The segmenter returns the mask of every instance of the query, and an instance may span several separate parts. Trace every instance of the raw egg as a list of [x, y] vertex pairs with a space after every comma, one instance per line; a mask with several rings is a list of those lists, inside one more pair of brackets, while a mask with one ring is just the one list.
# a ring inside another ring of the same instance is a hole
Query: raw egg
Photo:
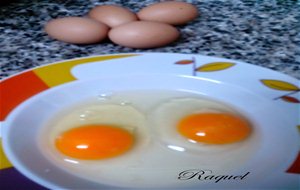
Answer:
[[153, 21], [165, 23], [173, 25], [181, 25], [193, 20], [194, 19], [198, 16], [198, 12], [197, 8], [193, 5], [188, 3], [175, 1], [165, 1], [167, 2], [162, 2], [153, 4], [140, 10], [137, 14], [140, 20], [151, 21]]
[[101, 5], [93, 8], [88, 14], [90, 18], [94, 19], [106, 24], [107, 25], [112, 28], [117, 26], [123, 24], [137, 20], [137, 16], [132, 12], [128, 9], [120, 6], [114, 5]]
[[245, 139], [249, 136], [251, 129], [249, 123], [237, 116], [229, 113], [211, 113], [201, 113], [189, 115], [185, 117], [180, 120], [177, 126], [178, 132], [182, 135], [187, 138], [201, 143], [216, 144], [225, 144], [238, 142]]
[[60, 18], [49, 21], [46, 25], [45, 28], [46, 33], [53, 38], [62, 41], [70, 43], [79, 44], [85, 44], [96, 43], [101, 41], [107, 37], [108, 30], [108, 26], [100, 22], [91, 19], [78, 17], [67, 17], [65, 18]]
[[128, 47], [135, 48], [151, 48], [163, 46], [173, 42], [180, 36], [179, 31], [174, 27], [170, 25], [162, 23], [157, 22], [143, 21], [136, 21], [132, 22], [118, 26], [109, 31], [109, 38], [116, 44]]
[[[234, 109], [222, 103], [205, 98], [197, 94], [190, 92], [175, 90], [150, 89], [148, 90], [127, 90], [115, 92], [105, 92], [94, 98], [79, 103], [62, 111], [52, 118], [41, 135], [42, 145], [48, 145], [40, 148], [46, 158], [55, 164], [76, 176], [98, 183], [116, 187], [139, 188], [185, 188], [199, 184], [199, 180], [178, 181], [178, 176], [181, 172], [201, 166], [201, 169], [209, 169], [217, 173], [228, 173], [245, 165], [257, 149], [257, 143], [261, 142], [256, 137], [257, 132], [248, 120], [243, 117]], [[223, 119], [226, 124], [232, 125], [228, 131], [222, 128]], [[207, 134], [207, 139], [196, 139], [203, 133]], [[234, 130], [240, 128], [239, 132], [235, 135], [229, 131]], [[225, 140], [219, 141], [220, 137], [228, 135]], [[204, 129], [197, 127], [201, 125]], [[212, 123], [212, 130], [209, 128]]]
[[127, 151], [133, 146], [134, 140], [134, 136], [128, 131], [119, 127], [107, 125], [99, 124], [95, 124], [91, 125], [83, 126], [71, 129], [65, 132], [58, 136], [55, 142], [56, 147], [59, 151], [68, 156], [73, 158], [84, 159], [102, 159], [114, 157], [122, 154]]
[[203, 99], [193, 98], [175, 98], [163, 103], [156, 108], [151, 117], [155, 130], [164, 142], [170, 144], [180, 147], [192, 152], [204, 151], [213, 152], [222, 151], [226, 149], [230, 150], [230, 147], [239, 146], [248, 140], [252, 133], [252, 124], [231, 107], [215, 101], [204, 98]]
[[106, 159], [121, 156], [126, 153], [131, 149], [136, 150], [132, 147], [140, 147], [134, 145], [137, 143], [144, 144], [140, 141], [143, 137], [146, 142], [145, 116], [133, 107], [128, 105], [116, 104], [100, 104], [98, 101], [98, 104], [88, 105], [75, 109], [56, 121], [51, 128], [50, 137], [54, 147], [58, 153], [70, 158], [86, 160]]

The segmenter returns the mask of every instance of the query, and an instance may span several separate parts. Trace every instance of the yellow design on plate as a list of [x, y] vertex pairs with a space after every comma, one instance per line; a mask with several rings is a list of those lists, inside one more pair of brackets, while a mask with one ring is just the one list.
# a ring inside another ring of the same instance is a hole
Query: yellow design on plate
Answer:
[[12, 167], [12, 165], [8, 159], [7, 158], [5, 154], [4, 153], [2, 146], [2, 141], [0, 138], [0, 169], [4, 169], [7, 168]]
[[295, 85], [288, 82], [283, 81], [279, 80], [263, 79], [262, 78], [261, 82], [268, 87], [273, 89], [285, 91], [299, 91], [300, 89]]
[[225, 62], [212, 62], [214, 63], [209, 63], [201, 66], [197, 68], [197, 71], [200, 72], [207, 72], [218, 71], [222, 70], [227, 69], [235, 65], [235, 63]]
[[45, 67], [41, 67], [33, 70], [36, 75], [38, 76], [50, 87], [56, 86], [70, 81], [76, 80], [76, 78], [70, 72], [72, 68], [73, 67], [77, 65], [87, 63], [99, 61], [103, 61], [112, 59], [123, 58], [132, 56], [136, 56], [139, 54], [125, 54], [121, 55], [117, 55], [99, 56], [85, 58], [66, 61], [56, 63]]

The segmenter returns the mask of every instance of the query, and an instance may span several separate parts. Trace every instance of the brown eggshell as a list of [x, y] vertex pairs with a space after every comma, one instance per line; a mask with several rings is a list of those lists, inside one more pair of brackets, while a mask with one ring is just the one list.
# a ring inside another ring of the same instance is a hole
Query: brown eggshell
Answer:
[[173, 25], [181, 25], [193, 20], [194, 19], [198, 16], [198, 12], [197, 8], [193, 5], [188, 3], [175, 1], [165, 1], [167, 2], [156, 3], [144, 8], [137, 13], [138, 17], [140, 20], [161, 22]]
[[134, 48], [151, 48], [163, 46], [168, 44], [174, 41], [178, 38], [180, 34], [178, 30], [174, 27], [170, 25], [164, 23], [145, 21], [136, 21], [125, 24], [121, 25], [110, 30], [109, 35], [110, 40], [119, 45]]
[[93, 8], [88, 14], [89, 17], [93, 19], [97, 20], [104, 23], [110, 27], [115, 27], [119, 25], [138, 20], [137, 15], [132, 12], [126, 8], [115, 5], [101, 5]]
[[48, 35], [55, 39], [66, 42], [70, 43], [79, 44], [88, 44], [100, 42], [102, 40], [107, 37], [108, 29], [110, 28], [104, 24], [94, 20], [88, 18], [74, 17], [64, 17], [66, 18], [61, 18], [52, 20], [47, 23], [45, 27], [45, 30]]

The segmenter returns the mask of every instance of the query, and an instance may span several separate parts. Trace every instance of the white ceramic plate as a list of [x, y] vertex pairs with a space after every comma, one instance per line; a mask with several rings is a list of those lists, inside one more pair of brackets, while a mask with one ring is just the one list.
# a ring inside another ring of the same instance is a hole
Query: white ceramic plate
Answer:
[[[205, 95], [234, 106], [254, 122], [260, 134], [261, 141], [257, 144], [257, 148], [243, 166], [236, 167], [234, 171], [236, 175], [251, 172], [244, 180], [229, 180], [216, 183], [207, 183], [202, 180], [193, 179], [183, 182], [178, 182], [179, 186], [182, 184], [197, 188], [201, 187], [222, 188], [226, 187], [243, 188], [298, 188], [299, 175], [295, 169], [291, 169], [299, 151], [299, 136], [297, 129], [299, 122], [299, 81], [290, 77], [273, 71], [248, 64], [225, 59], [186, 54], [178, 54], [149, 53], [145, 54], [123, 54], [91, 57], [57, 63], [31, 70], [2, 81], [7, 84], [22, 80], [22, 75], [24, 76], [23, 80], [38, 80], [29, 95], [12, 99], [6, 115], [2, 116], [4, 125], [2, 132], [6, 154], [15, 167], [22, 173], [39, 184], [52, 189], [63, 188], [83, 188], [87, 189], [94, 188], [100, 189], [115, 188], [104, 182], [92, 182], [74, 175], [58, 167], [55, 163], [45, 159], [45, 155], [41, 154], [37, 145], [38, 132], [48, 119], [62, 107], [66, 107], [87, 97], [95, 96], [104, 91], [115, 91], [135, 89], [181, 89]], [[203, 169], [197, 165], [191, 168], [181, 167], [180, 166], [168, 173], [160, 172], [167, 177], [177, 178], [180, 173], [187, 169]], [[12, 85], [6, 85], [9, 92]], [[20, 125], [26, 125], [31, 127], [25, 128]]]

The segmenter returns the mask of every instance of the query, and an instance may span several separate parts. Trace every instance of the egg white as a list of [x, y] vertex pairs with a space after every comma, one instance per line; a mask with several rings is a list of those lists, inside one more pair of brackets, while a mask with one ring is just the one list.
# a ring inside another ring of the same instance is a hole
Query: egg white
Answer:
[[182, 150], [194, 153], [200, 152], [209, 153], [227, 151], [229, 151], [235, 148], [243, 146], [243, 144], [247, 144], [247, 142], [250, 138], [242, 142], [224, 145], [214, 145], [202, 143], [197, 142], [187, 138], [178, 133], [177, 129], [177, 125], [180, 120], [189, 115], [200, 113], [229, 113], [240, 116], [234, 109], [222, 103], [204, 98], [173, 98], [159, 105], [152, 113], [150, 117], [154, 130], [161, 141], [174, 150]]
[[[233, 109], [217, 102], [208, 100], [197, 94], [176, 90], [141, 90], [137, 91], [128, 91], [113, 93], [109, 93], [110, 97], [101, 97], [73, 107], [62, 112], [47, 124], [46, 130], [41, 134], [42, 144], [48, 147], [41, 146], [41, 150], [47, 159], [73, 175], [102, 184], [119, 187], [140, 188], [147, 188], [186, 187], [195, 185], [199, 183], [198, 181], [182, 181], [178, 180], [178, 174], [184, 170], [193, 169], [207, 169], [212, 170], [216, 173], [227, 172], [239, 168], [250, 159], [257, 141], [256, 135], [252, 135], [244, 144], [227, 149], [209, 146], [204, 148], [188, 141], [177, 133], [174, 124], [183, 116], [190, 113], [211, 111], [216, 112], [232, 112]], [[125, 154], [109, 159], [88, 161], [70, 158], [59, 153], [54, 146], [54, 139], [62, 132], [82, 124], [102, 123], [116, 125], [126, 129], [134, 133], [136, 138], [134, 147]]]

